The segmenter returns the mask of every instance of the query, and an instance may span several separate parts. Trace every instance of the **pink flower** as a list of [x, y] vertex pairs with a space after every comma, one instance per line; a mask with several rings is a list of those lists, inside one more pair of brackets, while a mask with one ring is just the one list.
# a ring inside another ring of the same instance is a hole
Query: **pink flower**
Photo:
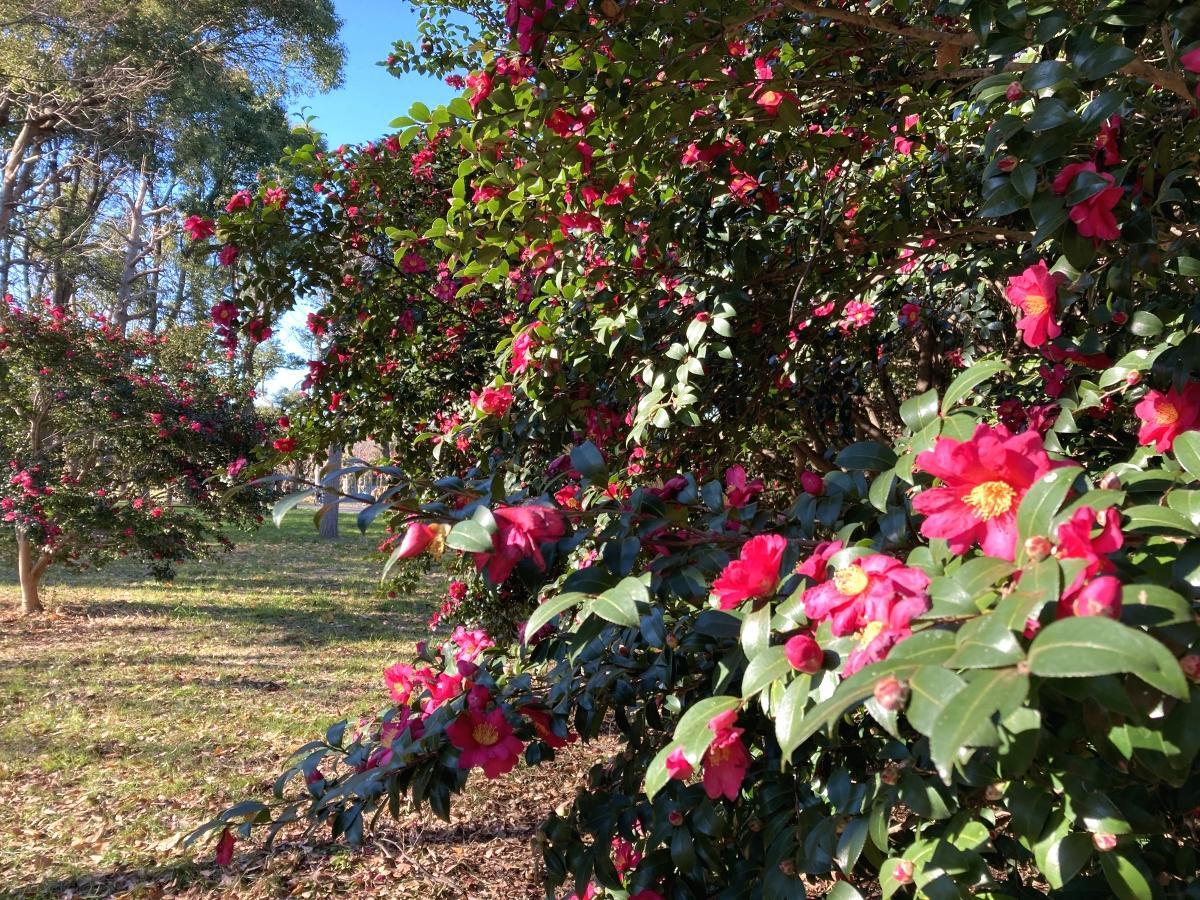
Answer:
[[[1058, 546], [1055, 555], [1062, 559], [1077, 559], [1085, 561], [1085, 565], [1064, 592], [1064, 596], [1072, 595], [1081, 589], [1085, 581], [1098, 575], [1113, 572], [1116, 568], [1110, 557], [1123, 547], [1124, 540], [1120, 525], [1120, 515], [1114, 508], [1097, 513], [1093, 508], [1084, 506], [1076, 510], [1069, 520], [1061, 524], [1058, 529]], [[1101, 526], [1101, 533], [1093, 538], [1092, 531], [1097, 523]]]
[[486, 387], [478, 394], [472, 391], [470, 395], [471, 404], [485, 415], [501, 417], [506, 415], [514, 400], [511, 386], [504, 385], [498, 388]]
[[1100, 240], [1117, 240], [1120, 236], [1120, 230], [1112, 211], [1125, 195], [1122, 188], [1114, 185], [1114, 177], [1107, 173], [1100, 173], [1101, 177], [1111, 185], [1071, 207], [1070, 218], [1076, 225], [1079, 235]]
[[239, 248], [232, 244], [225, 244], [218, 253], [218, 262], [223, 267], [231, 267], [239, 255]]
[[916, 327], [920, 320], [921, 307], [917, 304], [909, 302], [903, 305], [898, 316], [898, 324], [902, 327], [910, 329]]
[[251, 205], [251, 195], [249, 191], [245, 190], [239, 190], [231, 196], [225, 207], [226, 213], [232, 213], [240, 209], [248, 209]]
[[1115, 619], [1119, 618], [1121, 607], [1121, 583], [1115, 576], [1104, 575], [1092, 580], [1075, 595], [1064, 603], [1060, 603], [1060, 618], [1065, 612], [1065, 616], [1103, 616]]
[[1171, 451], [1176, 437], [1183, 432], [1196, 429], [1200, 416], [1200, 382], [1188, 382], [1182, 392], [1173, 387], [1164, 394], [1155, 390], [1149, 390], [1144, 397], [1133, 409], [1142, 422], [1138, 435], [1139, 444], [1154, 445], [1159, 452]]
[[785, 645], [785, 654], [792, 668], [811, 675], [824, 667], [824, 654], [820, 646], [810, 635], [802, 634], [790, 638]]
[[459, 648], [459, 652], [456, 656], [456, 661], [475, 662], [479, 655], [485, 650], [495, 646], [495, 642], [490, 638], [485, 630], [481, 629], [468, 630], [464, 626], [460, 625], [455, 628], [451, 636], [451, 641]]
[[540, 544], [561, 538], [566, 533], [565, 520], [556, 508], [532, 504], [523, 506], [496, 508], [493, 512], [498, 528], [492, 538], [494, 551], [474, 553], [476, 569], [485, 570], [488, 577], [495, 585], [506, 580], [517, 563], [528, 556], [543, 571], [547, 565], [540, 551]]
[[1197, 47], [1187, 52], [1180, 55], [1179, 61], [1185, 70], [1192, 73], [1200, 73], [1200, 46]]
[[261, 343], [269, 339], [272, 335], [272, 330], [262, 318], [256, 317], [246, 324], [246, 331], [250, 338], [256, 343]]
[[423, 257], [413, 252], [408, 252], [401, 260], [399, 266], [402, 273], [409, 275], [424, 273], [427, 269], [427, 264]]
[[227, 867], [231, 863], [234, 849], [235, 837], [230, 829], [227, 825], [223, 830], [217, 844], [215, 855], [215, 861], [218, 866], [223, 867]]
[[1119, 116], [1113, 115], [1101, 127], [1096, 139], [1095, 145], [1097, 152], [1103, 155], [1102, 164], [1109, 167], [1120, 164], [1121, 160], [1119, 149], [1119, 136], [1121, 120]]
[[473, 112], [477, 112], [479, 107], [492, 91], [493, 87], [492, 75], [486, 71], [481, 71], [467, 76], [466, 85], [472, 92], [468, 100]]
[[1034, 265], [1029, 267], [1020, 275], [1009, 278], [1005, 292], [1007, 300], [1026, 314], [1017, 323], [1017, 327], [1021, 332], [1024, 343], [1030, 347], [1037, 347], [1061, 335], [1061, 330], [1055, 319], [1057, 296], [1057, 278], [1050, 273], [1044, 260], [1040, 260]]
[[612, 855], [614, 867], [619, 876], [636, 868], [642, 860], [642, 854], [629, 842], [618, 836], [612, 839]]
[[215, 232], [215, 223], [211, 219], [198, 215], [193, 214], [187, 217], [184, 221], [182, 227], [192, 241], [204, 240], [212, 236]]
[[1061, 195], [1066, 193], [1077, 175], [1082, 172], [1097, 173], [1097, 167], [1095, 163], [1090, 161], [1081, 163], [1072, 163], [1065, 166], [1054, 179], [1052, 183], [1052, 188], [1055, 193]]
[[514, 734], [501, 709], [497, 708], [487, 713], [467, 709], [452, 723], [446, 727], [445, 732], [451, 743], [461, 751], [458, 763], [459, 769], [482, 768], [487, 778], [494, 779], [512, 770], [516, 765], [524, 748], [523, 744]]
[[411, 665], [406, 663], [397, 663], [384, 670], [384, 679], [389, 689], [392, 699], [397, 703], [403, 705], [408, 703], [414, 690], [420, 686], [428, 685], [432, 682], [434, 677], [431, 669], [427, 667], [416, 669]]
[[881, 554], [871, 554], [856, 559], [835, 571], [821, 583], [807, 589], [803, 596], [805, 614], [814, 622], [830, 621], [833, 634], [838, 637], [871, 631], [868, 641], [891, 623], [897, 628], [907, 625], [912, 618], [928, 608], [928, 576], [919, 569], [907, 567], [894, 558]]
[[821, 476], [814, 472], [806, 471], [801, 474], [801, 487], [807, 493], [814, 496], [821, 496], [824, 492], [824, 482]]
[[875, 309], [871, 304], [857, 300], [848, 302], [844, 309], [844, 316], [840, 326], [843, 332], [864, 327], [872, 321], [875, 315]]
[[986, 554], [1011, 561], [1016, 557], [1016, 509], [1031, 485], [1054, 467], [1042, 445], [1041, 435], [1031, 430], [1015, 436], [1005, 427], [979, 424], [969, 441], [940, 437], [932, 450], [918, 454], [916, 467], [942, 480], [942, 486], [925, 490], [915, 496], [912, 502], [914, 510], [926, 516], [919, 531], [926, 538], [946, 538], [953, 553], [960, 554], [977, 542]]
[[525, 330], [515, 337], [512, 346], [512, 353], [509, 368], [511, 374], [521, 374], [532, 366], [536, 367], [536, 363], [530, 359], [530, 354], [535, 345], [535, 340], [530, 330]]
[[703, 784], [705, 792], [711, 800], [723, 796], [732, 801], [737, 799], [744, 776], [750, 764], [750, 757], [741, 739], [744, 729], [733, 727], [737, 717], [737, 710], [730, 710], [714, 717], [708, 724], [716, 736], [706, 751], [702, 762], [703, 770]]
[[734, 608], [748, 599], [767, 597], [775, 592], [779, 579], [779, 570], [783, 554], [787, 547], [787, 539], [781, 536], [764, 534], [753, 537], [743, 545], [738, 559], [730, 562], [714, 582], [713, 591], [717, 596], [720, 608], [726, 610]]
[[264, 206], [271, 206], [279, 209], [283, 209], [287, 206], [289, 197], [286, 188], [280, 187], [273, 187], [268, 189], [264, 192], [263, 199]]
[[738, 464], [727, 469], [725, 473], [726, 491], [726, 503], [731, 508], [741, 508], [748, 504], [764, 490], [764, 484], [762, 478], [757, 478], [747, 483], [745, 469]]
[[688, 761], [682, 748], [675, 748], [668, 756], [665, 762], [665, 766], [669, 779], [676, 780], [685, 780], [691, 777], [693, 773], [693, 767]]
[[423, 553], [439, 536], [439, 532], [424, 522], [413, 522], [408, 526], [401, 544], [397, 559], [407, 559]]

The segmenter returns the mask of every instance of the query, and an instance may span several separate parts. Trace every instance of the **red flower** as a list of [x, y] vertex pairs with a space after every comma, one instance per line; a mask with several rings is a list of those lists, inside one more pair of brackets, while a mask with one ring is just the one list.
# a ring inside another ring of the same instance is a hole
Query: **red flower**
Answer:
[[791, 666], [798, 671], [810, 674], [817, 672], [824, 667], [824, 654], [819, 644], [810, 636], [802, 633], [791, 638], [785, 643], [785, 654]]
[[227, 825], [222, 832], [216, 847], [215, 858], [216, 864], [221, 867], [226, 867], [231, 863], [235, 841], [235, 837]]
[[669, 779], [676, 780], [687, 780], [693, 773], [693, 769], [682, 748], [676, 748], [667, 757], [665, 764]]
[[263, 319], [256, 317], [246, 324], [246, 332], [255, 343], [262, 343], [269, 339], [272, 335], [272, 330]]
[[703, 757], [703, 784], [705, 792], [711, 800], [723, 796], [732, 801], [737, 799], [744, 776], [750, 764], [750, 757], [741, 739], [744, 729], [733, 727], [737, 717], [737, 710], [730, 710], [713, 717], [708, 726], [716, 735]]
[[218, 253], [218, 262], [223, 267], [231, 267], [239, 254], [239, 248], [232, 244], [225, 244]]
[[926, 538], [946, 538], [952, 552], [961, 554], [977, 542], [987, 555], [1010, 560], [1016, 558], [1016, 509], [1031, 485], [1054, 467], [1042, 445], [1041, 435], [1031, 430], [1015, 436], [1005, 427], [979, 424], [969, 441], [960, 441], [943, 437], [938, 439], [933, 450], [918, 454], [916, 467], [942, 480], [942, 486], [925, 490], [913, 498], [913, 509], [926, 516], [920, 530]]
[[1133, 410], [1142, 421], [1138, 436], [1139, 442], [1144, 445], [1153, 444], [1159, 452], [1170, 451], [1176, 437], [1183, 432], [1195, 429], [1200, 421], [1200, 382], [1189, 382], [1181, 392], [1172, 386], [1165, 394], [1151, 389]]
[[472, 92], [468, 100], [473, 112], [477, 112], [480, 105], [491, 94], [493, 87], [492, 75], [485, 71], [481, 71], [467, 76], [466, 85]]
[[522, 743], [513, 733], [513, 729], [499, 708], [486, 713], [468, 709], [444, 730], [453, 745], [461, 751], [458, 763], [459, 769], [482, 768], [486, 777], [492, 779], [511, 771], [516, 765], [524, 748]]
[[1179, 60], [1180, 63], [1186, 71], [1194, 73], [1200, 73], [1200, 46], [1180, 55]]
[[1099, 174], [1110, 185], [1073, 206], [1070, 212], [1070, 218], [1076, 225], [1079, 235], [1100, 240], [1117, 240], [1120, 236], [1120, 230], [1112, 211], [1124, 196], [1123, 188], [1115, 185], [1113, 176], [1107, 173]]
[[1103, 154], [1103, 165], [1110, 167], [1120, 164], [1121, 160], [1118, 143], [1121, 120], [1119, 116], [1113, 115], [1101, 127], [1096, 139], [1095, 145], [1097, 152]]
[[272, 445], [275, 450], [284, 453], [290, 453], [294, 451], [296, 447], [296, 440], [291, 437], [283, 437], [275, 440]]
[[808, 494], [815, 496], [821, 496], [824, 492], [824, 482], [821, 476], [813, 472], [806, 471], [801, 474], [800, 480], [802, 489]]
[[1061, 330], [1055, 319], [1057, 296], [1057, 277], [1050, 273], [1044, 260], [1039, 260], [1036, 264], [1027, 268], [1021, 275], [1009, 278], [1005, 293], [1008, 300], [1026, 315], [1016, 323], [1024, 342], [1028, 347], [1037, 347], [1061, 335]]
[[521, 714], [530, 720], [539, 739], [553, 749], [560, 749], [575, 741], [578, 736], [569, 732], [565, 738], [558, 735], [552, 729], [552, 720], [548, 712], [535, 706], [528, 706], [520, 709]]
[[496, 585], [506, 580], [517, 563], [527, 557], [532, 558], [539, 569], [545, 570], [546, 563], [540, 551], [540, 544], [560, 538], [566, 533], [564, 519], [556, 508], [533, 504], [517, 507], [500, 507], [492, 511], [498, 527], [492, 539], [494, 551], [475, 553], [474, 558], [477, 569], [485, 570], [488, 577]]
[[419, 274], [427, 271], [427, 264], [423, 257], [413, 252], [408, 252], [401, 260], [399, 266], [402, 273], [407, 274]]
[[1097, 167], [1095, 162], [1088, 162], [1067, 164], [1052, 181], [1052, 188], [1055, 193], [1061, 195], [1066, 193], [1077, 175], [1083, 172], [1097, 173]]
[[766, 597], [775, 592], [779, 579], [779, 569], [783, 554], [787, 547], [787, 539], [778, 535], [759, 535], [752, 538], [743, 545], [738, 559], [729, 563], [714, 582], [713, 591], [717, 596], [720, 608], [726, 610], [731, 609], [748, 599]]
[[184, 221], [182, 227], [192, 241], [204, 240], [212, 236], [215, 232], [215, 223], [211, 219], [197, 215], [190, 215]]

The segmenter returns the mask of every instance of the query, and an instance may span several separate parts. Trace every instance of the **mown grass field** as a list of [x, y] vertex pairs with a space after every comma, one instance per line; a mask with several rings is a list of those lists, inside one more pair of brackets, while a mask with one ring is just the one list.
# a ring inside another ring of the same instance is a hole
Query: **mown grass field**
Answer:
[[15, 613], [18, 592], [12, 573], [0, 576], [0, 893], [0, 897], [317, 897], [343, 895], [417, 897], [540, 897], [529, 838], [540, 811], [568, 797], [585, 758], [566, 758], [549, 771], [519, 771], [497, 783], [475, 782], [449, 826], [423, 814], [383, 828], [364, 852], [293, 833], [273, 855], [241, 843], [231, 869], [218, 870], [208, 847], [182, 848], [182, 836], [233, 801], [266, 796], [288, 753], [336, 720], [380, 708], [387, 701], [379, 671], [428, 633], [424, 624], [443, 591], [440, 579], [430, 577], [415, 594], [389, 600], [378, 589], [380, 562], [372, 553], [377, 535], [360, 536], [347, 515], [337, 543], [319, 541], [306, 514], [293, 513], [279, 530], [268, 525], [223, 557], [183, 566], [172, 584], [157, 584], [135, 565], [116, 565], [96, 573], [51, 572], [45, 595], [51, 613], [27, 620]]

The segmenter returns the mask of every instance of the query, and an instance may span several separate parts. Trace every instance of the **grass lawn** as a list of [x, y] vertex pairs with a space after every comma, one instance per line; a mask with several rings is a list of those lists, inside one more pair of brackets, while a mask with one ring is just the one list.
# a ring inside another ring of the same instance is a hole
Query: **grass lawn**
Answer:
[[424, 624], [443, 590], [433, 577], [416, 594], [388, 601], [376, 588], [381, 565], [372, 552], [377, 536], [360, 536], [346, 515], [338, 543], [318, 541], [308, 515], [290, 515], [280, 531], [268, 525], [225, 557], [183, 566], [173, 584], [156, 584], [137, 566], [120, 564], [92, 574], [51, 570], [44, 596], [51, 614], [26, 620], [14, 612], [19, 596], [13, 573], [0, 573], [0, 840], [0, 897], [320, 897], [344, 894], [420, 898], [540, 896], [530, 838], [540, 812], [570, 797], [575, 780], [595, 754], [577, 754], [536, 772], [522, 770], [494, 783], [475, 781], [450, 825], [421, 814], [381, 828], [365, 852], [295, 833], [272, 856], [242, 844], [230, 870], [217, 870], [208, 847], [182, 849], [182, 836], [233, 801], [266, 796], [288, 753], [338, 719], [376, 709], [387, 702], [379, 671], [427, 633]]

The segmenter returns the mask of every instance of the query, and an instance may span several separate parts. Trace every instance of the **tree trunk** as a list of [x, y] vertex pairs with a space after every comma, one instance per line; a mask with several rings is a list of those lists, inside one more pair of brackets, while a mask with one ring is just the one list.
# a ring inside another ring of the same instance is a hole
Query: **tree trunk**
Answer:
[[328, 475], [341, 467], [343, 448], [336, 444], [329, 447], [327, 461], [323, 468], [321, 482], [322, 488], [331, 488], [331, 491], [321, 491], [319, 495], [323, 510], [318, 525], [319, 536], [323, 539], [337, 539], [339, 535], [339, 522], [341, 477]]
[[34, 547], [23, 529], [18, 529], [16, 534], [18, 563], [18, 572], [22, 596], [22, 613], [28, 615], [42, 612], [43, 608], [39, 593], [39, 586], [41, 578], [49, 564], [50, 558], [43, 554], [34, 562]]

